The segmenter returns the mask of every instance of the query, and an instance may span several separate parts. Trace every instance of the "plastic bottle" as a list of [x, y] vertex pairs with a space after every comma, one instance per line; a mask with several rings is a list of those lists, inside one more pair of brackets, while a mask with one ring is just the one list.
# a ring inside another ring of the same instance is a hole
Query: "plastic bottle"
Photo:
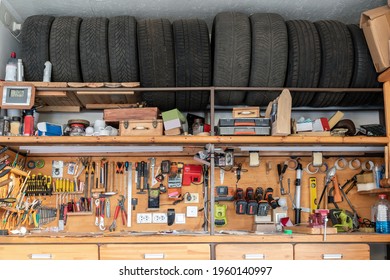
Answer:
[[23, 127], [23, 136], [30, 136], [34, 135], [34, 123], [33, 110], [27, 110], [25, 113]]
[[16, 54], [15, 52], [11, 52], [10, 58], [7, 63], [6, 68], [5, 81], [16, 81], [17, 79], [17, 63]]
[[18, 59], [17, 62], [17, 81], [24, 81], [24, 69], [22, 59]]
[[390, 232], [390, 203], [387, 199], [387, 195], [385, 194], [379, 194], [379, 199], [375, 205], [374, 208], [374, 216], [376, 228], [376, 232], [379, 233], [385, 233], [389, 234]]
[[51, 81], [52, 65], [50, 61], [46, 61], [45, 63], [43, 79], [43, 82], [49, 82]]

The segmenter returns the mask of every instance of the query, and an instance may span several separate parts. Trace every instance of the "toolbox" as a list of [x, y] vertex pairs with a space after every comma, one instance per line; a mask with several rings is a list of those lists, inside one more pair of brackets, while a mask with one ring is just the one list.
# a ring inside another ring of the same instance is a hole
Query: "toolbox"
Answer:
[[119, 130], [119, 135], [122, 136], [159, 136], [163, 135], [163, 124], [161, 119], [155, 120], [157, 119], [153, 120], [130, 120], [120, 121]]
[[219, 127], [236, 127], [240, 126], [240, 127], [244, 126], [246, 127], [248, 126], [253, 127], [270, 127], [270, 118], [254, 118], [236, 119], [232, 119], [229, 118], [225, 119], [220, 119], [219, 122]]
[[233, 113], [233, 118], [237, 119], [238, 118], [259, 118], [260, 116], [260, 107], [241, 107], [237, 108], [233, 108], [232, 115]]
[[220, 119], [218, 125], [218, 135], [270, 135], [271, 131], [270, 124], [270, 118], [245, 118], [240, 119]]

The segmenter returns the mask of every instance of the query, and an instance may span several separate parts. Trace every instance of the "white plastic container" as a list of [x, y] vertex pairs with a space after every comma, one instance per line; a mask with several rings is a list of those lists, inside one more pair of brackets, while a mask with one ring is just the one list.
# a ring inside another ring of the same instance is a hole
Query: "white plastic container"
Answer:
[[11, 55], [9, 60], [8, 61], [6, 66], [5, 81], [16, 81], [17, 79], [17, 63], [16, 54], [15, 52], [11, 52]]

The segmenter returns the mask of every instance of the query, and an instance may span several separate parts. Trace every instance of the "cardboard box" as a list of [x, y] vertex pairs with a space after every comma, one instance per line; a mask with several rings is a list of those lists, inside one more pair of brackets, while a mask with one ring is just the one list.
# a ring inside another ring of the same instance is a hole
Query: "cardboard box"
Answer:
[[119, 135], [122, 136], [159, 136], [163, 135], [163, 127], [162, 120], [127, 120], [125, 121], [120, 121], [119, 128]]
[[162, 116], [165, 130], [169, 130], [175, 128], [181, 128], [184, 123], [186, 122], [186, 118], [185, 117], [179, 110], [175, 109], [167, 111], [163, 112], [162, 111]]
[[313, 131], [316, 132], [329, 131], [330, 129], [329, 123], [327, 118], [318, 118], [320, 119], [316, 119], [313, 123]]
[[155, 107], [146, 107], [144, 108], [129, 108], [109, 109], [105, 109], [103, 113], [103, 119], [106, 121], [111, 121], [132, 120], [147, 120], [158, 119], [160, 114], [159, 108]]
[[308, 131], [312, 131], [313, 129], [313, 123], [311, 122], [306, 122], [302, 123], [296, 123], [296, 132]]
[[[291, 134], [291, 118], [292, 100], [290, 92], [288, 89], [284, 89], [278, 98], [268, 104], [265, 115], [266, 118], [271, 118], [272, 127], [271, 131], [271, 135], [276, 136], [286, 136]], [[276, 114], [272, 116], [272, 106], [277, 107]]]
[[390, 65], [389, 51], [390, 29], [390, 8], [386, 5], [370, 10], [366, 11], [361, 14], [360, 23], [360, 28], [362, 28], [376, 71], [379, 73], [387, 69]]
[[260, 116], [260, 107], [241, 107], [239, 108], [233, 108], [233, 113], [232, 111], [233, 117], [234, 118], [259, 118]]

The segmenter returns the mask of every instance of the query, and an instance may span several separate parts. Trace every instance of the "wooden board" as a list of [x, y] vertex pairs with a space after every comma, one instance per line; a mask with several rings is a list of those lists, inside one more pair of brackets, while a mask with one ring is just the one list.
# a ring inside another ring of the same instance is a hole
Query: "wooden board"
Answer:
[[[324, 234], [324, 229], [323, 227], [319, 228], [311, 228], [304, 225], [300, 226], [296, 226], [284, 227], [285, 230], [292, 230], [293, 234], [295, 233], [312, 234]], [[326, 230], [326, 234], [337, 234], [337, 228], [331, 227], [327, 227]]]

